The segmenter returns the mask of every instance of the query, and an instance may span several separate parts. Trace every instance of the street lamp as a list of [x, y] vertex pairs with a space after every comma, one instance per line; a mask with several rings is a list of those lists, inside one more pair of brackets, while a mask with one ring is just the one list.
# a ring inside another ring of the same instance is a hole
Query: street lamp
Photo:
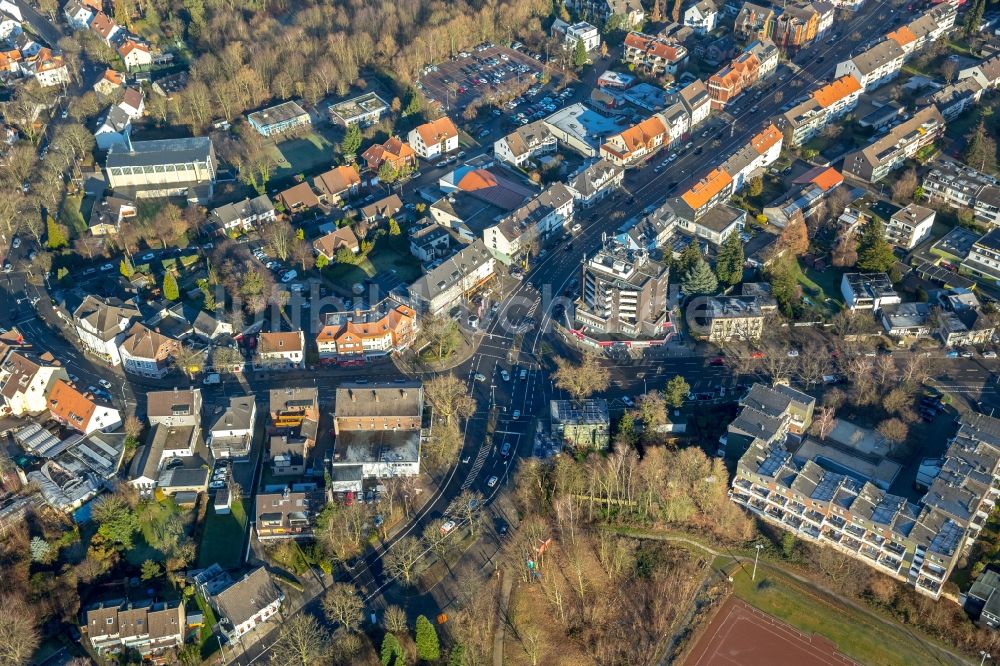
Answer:
[[754, 566], [752, 574], [752, 581], [755, 580], [755, 576], [756, 572], [759, 555], [760, 551], [765, 547], [761, 544], [758, 544], [755, 546], [756, 550]]
[[127, 409], [127, 400], [125, 390], [127, 380], [124, 380], [121, 389], [122, 392], [124, 407], [122, 408]]

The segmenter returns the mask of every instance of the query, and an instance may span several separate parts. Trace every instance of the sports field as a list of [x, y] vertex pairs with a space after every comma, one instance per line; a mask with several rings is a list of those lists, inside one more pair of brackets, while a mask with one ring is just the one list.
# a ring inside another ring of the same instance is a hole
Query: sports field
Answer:
[[686, 660], [684, 666], [801, 666], [805, 664], [820, 666], [857, 666], [857, 662], [839, 653], [831, 642], [817, 634], [808, 635], [753, 607], [734, 596], [730, 596], [719, 610]]

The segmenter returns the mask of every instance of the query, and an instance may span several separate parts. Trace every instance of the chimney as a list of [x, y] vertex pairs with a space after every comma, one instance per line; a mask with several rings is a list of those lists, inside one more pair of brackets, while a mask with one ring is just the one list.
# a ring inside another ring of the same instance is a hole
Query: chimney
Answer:
[[373, 390], [372, 392], [373, 394], [373, 398], [375, 402], [380, 402], [380, 399], [379, 394], [377, 390]]
[[407, 396], [407, 391], [404, 389], [400, 389], [401, 396], [404, 400]]
[[353, 390], [354, 389], [349, 389], [348, 391], [352, 402], [356, 402], [356, 396]]

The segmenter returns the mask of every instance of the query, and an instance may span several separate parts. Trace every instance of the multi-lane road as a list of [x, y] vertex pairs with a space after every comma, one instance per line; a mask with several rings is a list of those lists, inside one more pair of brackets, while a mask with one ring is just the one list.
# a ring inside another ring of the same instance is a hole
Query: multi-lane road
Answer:
[[[742, 145], [779, 111], [780, 106], [807, 92], [875, 32], [884, 33], [895, 22], [888, 2], [868, 4], [848, 22], [834, 28], [841, 36], [833, 45], [821, 42], [801, 52], [794, 73], [785, 62], [761, 88], [766, 91], [753, 108], [735, 116], [723, 113], [710, 120], [711, 136], [701, 137], [702, 128], [695, 129], [692, 148], [658, 173], [650, 167], [627, 172], [626, 194], [598, 204], [579, 221], [583, 229], [539, 258], [525, 277], [502, 301], [498, 316], [485, 321], [475, 353], [453, 371], [467, 382], [479, 408], [466, 425], [464, 446], [458, 463], [443, 478], [436, 491], [410, 523], [362, 560], [346, 577], [358, 583], [369, 605], [375, 608], [392, 582], [383, 569], [381, 559], [405, 535], [419, 535], [428, 522], [445, 514], [455, 497], [465, 488], [477, 491], [487, 498], [487, 512], [493, 498], [505, 488], [519, 457], [532, 455], [534, 416], [542, 413], [554, 392], [550, 377], [552, 357], [541, 353], [543, 337], [548, 349], [560, 349], [562, 342], [544, 334], [551, 329], [551, 307], [578, 272], [582, 258], [600, 245], [601, 237], [651, 205], [656, 205]], [[12, 273], [0, 287], [0, 319], [6, 327], [15, 323], [38, 348], [65, 360], [87, 385], [110, 373], [88, 361], [63, 339], [42, 289], [27, 284], [22, 273]], [[612, 366], [613, 386], [608, 397], [632, 396], [663, 385], [674, 374], [683, 374], [695, 392], [737, 382], [726, 367], [709, 366], [701, 355], [680, 354], [623, 361]], [[941, 381], [956, 392], [978, 390], [984, 400], [997, 402], [996, 379], [991, 370], [968, 359], [953, 360]], [[273, 631], [241, 656], [229, 655], [235, 663], [250, 664], [265, 658], [276, 636]], [[134, 402], [144, 391], [164, 384], [117, 380], [112, 381], [124, 401]], [[302, 378], [246, 378], [249, 388], [263, 394], [270, 388], [303, 384]], [[331, 397], [329, 380], [349, 378], [342, 370], [318, 369], [312, 379], [320, 387], [321, 399]], [[232, 382], [206, 389], [206, 401], [222, 399], [236, 388]], [[513, 334], [509, 321], [533, 320], [531, 329]], [[497, 516], [487, 522], [486, 539], [496, 539]], [[318, 596], [306, 604], [305, 611], [318, 614]], [[375, 371], [388, 379], [399, 375], [390, 367]], [[751, 92], [736, 102], [739, 107], [750, 107]], [[43, 299], [38, 311], [29, 305], [34, 295]], [[490, 418], [496, 419], [492, 438], [487, 436]], [[504, 444], [510, 444], [510, 456], [503, 455]], [[430, 170], [419, 180], [434, 179]], [[373, 380], [382, 376], [360, 371]]]

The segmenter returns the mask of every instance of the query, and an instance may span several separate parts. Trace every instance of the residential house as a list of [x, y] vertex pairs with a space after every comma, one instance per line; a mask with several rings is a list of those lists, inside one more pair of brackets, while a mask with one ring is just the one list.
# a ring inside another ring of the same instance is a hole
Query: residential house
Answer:
[[264, 567], [257, 568], [235, 581], [215, 562], [194, 578], [196, 587], [215, 610], [219, 621], [219, 628], [230, 643], [236, 643], [240, 637], [277, 615], [284, 600], [284, 593], [272, 579]]
[[976, 221], [1000, 227], [1000, 183], [993, 177], [960, 163], [943, 160], [937, 160], [931, 170], [924, 178], [922, 185], [926, 195], [931, 202], [942, 203], [955, 208], [971, 208]]
[[508, 266], [524, 258], [525, 253], [532, 247], [535, 241], [542, 241], [554, 232], [558, 232], [567, 226], [573, 215], [573, 194], [567, 186], [557, 182], [498, 222], [483, 231], [484, 243], [497, 260]]
[[63, 12], [67, 22], [72, 29], [77, 30], [87, 29], [96, 14], [95, 10], [84, 3], [74, 0], [72, 0], [63, 7]]
[[132, 72], [150, 66], [153, 62], [153, 58], [148, 45], [130, 38], [128, 38], [116, 49], [123, 62], [127, 71]]
[[286, 211], [290, 213], [303, 211], [321, 206], [320, 205], [320, 200], [307, 182], [302, 182], [283, 191], [278, 194], [277, 198]]
[[967, 109], [978, 103], [982, 97], [984, 89], [977, 79], [971, 77], [947, 85], [935, 91], [916, 100], [918, 106], [933, 105], [937, 107], [946, 121], [953, 121]]
[[772, 123], [751, 138], [750, 142], [727, 159], [720, 167], [731, 177], [733, 182], [732, 187], [734, 192], [740, 191], [748, 181], [757, 175], [762, 175], [765, 169], [772, 164], [779, 158], [783, 141], [783, 133]]
[[281, 430], [301, 428], [306, 422], [319, 423], [318, 388], [284, 388], [282, 389], [271, 389], [269, 393], [269, 412], [273, 428]]
[[848, 60], [838, 63], [834, 76], [838, 78], [848, 75], [854, 76], [866, 92], [879, 87], [895, 78], [901, 70], [907, 53], [899, 45], [896, 41], [889, 39], [880, 42], [869, 49]]
[[343, 199], [356, 195], [362, 184], [358, 172], [354, 166], [338, 166], [313, 178], [313, 184], [321, 199], [330, 204], [339, 204]]
[[139, 310], [132, 304], [112, 298], [106, 300], [88, 294], [73, 314], [73, 322], [81, 343], [86, 350], [114, 366], [122, 362], [118, 346], [124, 338], [124, 333], [133, 321], [140, 317]]
[[417, 331], [416, 312], [410, 307], [391, 299], [385, 299], [375, 306], [367, 310], [324, 313], [324, 324], [316, 338], [320, 360], [339, 360], [376, 357], [402, 350], [413, 344]]
[[707, 213], [717, 205], [726, 201], [734, 191], [733, 180], [729, 173], [719, 167], [711, 171], [679, 196], [671, 199], [675, 212], [686, 219], [696, 220]]
[[102, 236], [117, 235], [120, 231], [122, 222], [136, 218], [137, 208], [134, 202], [116, 196], [105, 196], [91, 213], [88, 229], [92, 236]]
[[445, 228], [428, 220], [428, 223], [411, 226], [409, 230], [409, 250], [419, 260], [424, 263], [430, 263], [437, 259], [443, 259], [449, 255], [452, 242], [452, 236]]
[[786, 130], [791, 146], [797, 147], [809, 141], [818, 134], [829, 124], [841, 118], [856, 107], [863, 90], [859, 81], [853, 76], [845, 75], [814, 91], [807, 100], [795, 106], [784, 114]]
[[17, 417], [42, 414], [48, 407], [48, 396], [57, 380], [69, 381], [67, 372], [63, 367], [30, 358], [23, 353], [15, 350], [3, 350], [6, 355], [0, 363], [0, 396], [3, 414]]
[[658, 150], [665, 142], [667, 138], [667, 124], [662, 114], [656, 114], [644, 120], [616, 135], [609, 136], [600, 148], [600, 156], [619, 167], [633, 166], [644, 158]]
[[841, 290], [847, 308], [851, 311], [862, 309], [873, 310], [877, 313], [883, 306], [898, 304], [902, 301], [893, 288], [892, 283], [888, 275], [884, 273], [845, 273], [842, 278], [841, 285]]
[[553, 23], [550, 29], [552, 36], [563, 40], [564, 46], [567, 50], [576, 49], [576, 42], [582, 42], [586, 52], [592, 52], [600, 46], [601, 39], [599, 30], [594, 26], [584, 21], [569, 24], [557, 18]]
[[180, 347], [180, 342], [170, 338], [140, 323], [135, 323], [129, 330], [119, 346], [119, 352], [125, 372], [132, 374], [150, 378], [161, 379], [170, 371], [172, 362]]
[[688, 50], [682, 45], [672, 40], [636, 32], [630, 32], [624, 39], [623, 61], [648, 74], [656, 76], [664, 74], [675, 74], [687, 62]]
[[820, 15], [811, 4], [798, 5], [790, 4], [784, 7], [774, 20], [772, 33], [768, 37], [780, 48], [787, 50], [797, 50], [814, 41], [819, 33]]
[[630, 29], [642, 23], [645, 17], [643, 6], [639, 0], [571, 0], [565, 4], [569, 9], [574, 10], [581, 16], [586, 16], [589, 20], [604, 24], [613, 16], [619, 17], [625, 29]]
[[371, 92], [331, 105], [328, 110], [332, 121], [345, 128], [354, 125], [361, 127], [366, 127], [376, 124], [389, 114], [389, 105], [376, 94]]
[[411, 306], [419, 313], [435, 315], [448, 311], [462, 299], [472, 294], [487, 284], [494, 277], [495, 258], [482, 241], [477, 239], [454, 255], [420, 277], [407, 288]]
[[931, 237], [932, 226], [936, 215], [935, 211], [917, 204], [912, 203], [893, 214], [885, 224], [884, 229], [886, 240], [897, 247], [906, 250], [910, 250]]
[[763, 213], [771, 224], [783, 228], [796, 219], [803, 221], [815, 214], [831, 192], [843, 183], [843, 176], [833, 167], [815, 167], [792, 182], [800, 188], [790, 190], [783, 196], [764, 207]]
[[680, 90], [679, 94], [681, 101], [688, 113], [690, 119], [689, 124], [692, 129], [708, 118], [712, 110], [711, 97], [704, 82], [699, 79], [690, 83]]
[[975, 79], [983, 89], [988, 89], [1000, 87], [1000, 53], [990, 57], [971, 67], [963, 69], [959, 72], [958, 81], [970, 78]]
[[930, 336], [934, 328], [931, 305], [923, 302], [913, 302], [885, 306], [879, 310], [879, 319], [887, 335], [896, 338], [918, 338]]
[[617, 338], [661, 338], [669, 325], [667, 306], [669, 267], [643, 249], [632, 250], [608, 240], [593, 256], [584, 260], [581, 269], [580, 295], [575, 302], [575, 320], [582, 327], [601, 335], [612, 335]]
[[758, 39], [747, 46], [745, 50], [755, 56], [758, 63], [757, 76], [757, 83], [773, 75], [777, 68], [779, 60], [780, 52], [776, 45], [769, 39]]
[[67, 65], [62, 55], [57, 55], [47, 48], [41, 48], [36, 56], [34, 63], [34, 77], [38, 84], [42, 88], [60, 85], [65, 86], [69, 84], [71, 79]]
[[98, 148], [102, 150], [110, 150], [113, 146], [124, 150], [129, 143], [132, 126], [131, 119], [126, 111], [116, 105], [110, 107], [103, 121], [94, 132], [95, 140]]
[[105, 168], [109, 185], [117, 194], [135, 198], [184, 196], [190, 201], [204, 202], [210, 199], [214, 190], [217, 163], [213, 144], [209, 137], [192, 137], [188, 138], [142, 141], [129, 141], [125, 147], [113, 146], [107, 156]]
[[937, 319], [935, 332], [945, 346], [954, 348], [989, 344], [996, 332], [996, 328], [985, 314], [979, 308], [954, 308], [939, 311]]
[[117, 106], [123, 110], [132, 120], [137, 120], [143, 116], [145, 110], [144, 95], [141, 89], [130, 87], [126, 87], [121, 100]]
[[431, 160], [458, 149], [458, 131], [452, 120], [446, 116], [418, 126], [408, 133], [408, 143], [416, 154], [425, 159]]
[[287, 101], [276, 105], [248, 114], [247, 119], [250, 125], [262, 136], [271, 137], [294, 131], [300, 128], [311, 126], [311, 119], [308, 113], [297, 103], [293, 101]]
[[607, 400], [590, 398], [583, 400], [550, 400], [550, 429], [552, 437], [576, 451], [606, 451], [610, 445], [610, 418]]
[[711, 108], [715, 110], [722, 110], [745, 90], [757, 82], [760, 76], [760, 62], [752, 52], [743, 52], [730, 63], [709, 78], [707, 86], [711, 100]]
[[776, 11], [770, 7], [756, 4], [749, 2], [744, 2], [735, 19], [733, 32], [737, 39], [744, 42], [767, 38], [772, 36], [776, 19]]
[[268, 452], [271, 472], [274, 476], [300, 476], [306, 473], [309, 451], [315, 443], [315, 436], [309, 437], [293, 432], [285, 434], [272, 435], [269, 440]]
[[966, 258], [962, 263], [960, 272], [988, 284], [1000, 285], [1000, 227], [995, 227], [973, 243]]
[[760, 340], [764, 326], [764, 314], [757, 296], [712, 296], [692, 299], [687, 308], [686, 317], [692, 335], [699, 339], [719, 344], [725, 342], [754, 342]]
[[336, 391], [334, 419], [334, 452], [331, 468], [335, 482], [339, 477], [380, 478], [418, 475], [420, 466], [420, 447], [424, 422], [424, 396], [421, 384], [414, 382], [387, 384], [341, 384]]
[[685, 8], [683, 15], [683, 25], [692, 28], [696, 34], [703, 35], [713, 32], [718, 24], [719, 16], [720, 12], [719, 5], [715, 0], [701, 0]]
[[121, 32], [121, 28], [109, 17], [101, 11], [98, 11], [90, 23], [90, 28], [103, 42], [109, 46], [113, 46], [116, 36]]
[[812, 422], [816, 402], [814, 398], [784, 384], [776, 383], [772, 388], [756, 382], [743, 398], [739, 400], [740, 410], [735, 420], [728, 426], [725, 445], [727, 457], [739, 457], [757, 440], [768, 442], [783, 441], [788, 434], [802, 435], [807, 432]]
[[507, 135], [494, 142], [494, 154], [499, 159], [519, 167], [524, 165], [538, 155], [544, 155], [556, 152], [558, 147], [558, 141], [542, 119], [519, 127]]
[[591, 207], [622, 187], [624, 176], [624, 170], [609, 160], [602, 159], [585, 167], [570, 179], [567, 185], [578, 204], [585, 208]]
[[219, 319], [205, 311], [199, 311], [196, 316], [192, 326], [194, 333], [208, 341], [213, 341], [224, 335], [232, 335], [234, 331], [232, 325]]
[[96, 402], [76, 389], [66, 380], [60, 378], [55, 381], [48, 395], [48, 408], [52, 418], [68, 427], [88, 435], [97, 430], [112, 430], [122, 425], [121, 415], [116, 409]]
[[164, 425], [170, 427], [200, 427], [202, 408], [202, 398], [201, 389], [195, 388], [182, 390], [175, 388], [171, 390], [147, 392], [147, 419], [151, 425]]
[[978, 617], [979, 623], [993, 629], [1000, 627], [1000, 594], [996, 593], [1000, 586], [1000, 573], [990, 568], [982, 571], [972, 584], [968, 592], [965, 607], [973, 618]]
[[258, 493], [256, 499], [256, 520], [254, 526], [259, 540], [264, 542], [287, 539], [313, 539], [313, 522], [319, 506], [314, 506], [315, 499], [304, 492], [292, 492], [287, 486], [281, 493]]
[[147, 600], [134, 603], [124, 600], [102, 601], [86, 610], [86, 626], [81, 628], [85, 633], [91, 648], [99, 655], [133, 651], [144, 657], [159, 655], [166, 650], [171, 650], [183, 646], [187, 628], [187, 620], [184, 601], [158, 602]]
[[862, 149], [845, 156], [843, 169], [845, 174], [866, 182], [874, 183], [882, 179], [892, 171], [903, 166], [906, 159], [913, 157], [924, 146], [931, 145], [944, 132], [945, 122], [937, 108], [932, 106], [918, 111], [908, 120], [897, 126]]
[[382, 144], [374, 144], [364, 151], [361, 156], [370, 171], [378, 173], [384, 163], [388, 162], [397, 171], [416, 167], [416, 154], [410, 145], [395, 136], [391, 136]]
[[124, 86], [124, 76], [121, 72], [108, 68], [93, 86], [94, 91], [107, 97], [111, 97], [118, 90]]
[[316, 255], [325, 257], [328, 261], [332, 261], [336, 258], [337, 252], [341, 249], [349, 249], [353, 254], [357, 254], [360, 250], [359, 242], [351, 226], [343, 226], [313, 241], [313, 248]]
[[304, 335], [302, 331], [291, 331], [289, 332], [263, 332], [259, 334], [254, 361], [255, 367], [271, 370], [301, 368], [305, 368], [305, 348]]
[[246, 459], [249, 455], [254, 435], [256, 420], [256, 407], [255, 396], [251, 395], [229, 397], [229, 403], [211, 426], [209, 430], [208, 445], [215, 460], [226, 459]]
[[258, 195], [252, 199], [248, 198], [240, 201], [223, 205], [212, 210], [209, 217], [224, 233], [235, 232], [246, 232], [263, 223], [274, 221], [276, 217], [276, 211], [270, 199], [265, 195]]
[[376, 222], [383, 222], [396, 215], [403, 209], [403, 203], [397, 194], [392, 194], [372, 203], [364, 206], [360, 208], [361, 219], [365, 222], [371, 223]]

